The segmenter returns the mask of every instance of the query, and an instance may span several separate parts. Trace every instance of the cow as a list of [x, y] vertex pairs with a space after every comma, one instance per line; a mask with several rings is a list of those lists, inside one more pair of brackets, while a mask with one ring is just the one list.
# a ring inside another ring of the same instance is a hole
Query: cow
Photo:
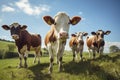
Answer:
[[24, 66], [26, 69], [28, 67], [27, 63], [27, 59], [29, 51], [32, 49], [34, 49], [36, 54], [35, 53], [34, 64], [36, 61], [36, 57], [38, 57], [38, 63], [40, 63], [40, 59], [41, 49], [41, 36], [38, 34], [31, 34], [26, 30], [27, 26], [25, 25], [20, 25], [19, 23], [15, 22], [15, 23], [10, 24], [12, 25], [2, 25], [2, 28], [6, 30], [10, 30], [10, 32], [12, 37], [15, 41], [15, 43], [17, 47], [19, 56], [20, 62], [18, 66], [18, 68], [19, 68], [23, 67], [22, 64], [22, 58], [24, 58], [25, 63], [24, 61]]
[[80, 53], [80, 57], [82, 61], [82, 54], [84, 47], [84, 42], [83, 37], [88, 35], [88, 33], [84, 32], [78, 32], [74, 34], [71, 34], [71, 38], [69, 42], [69, 45], [72, 50], [73, 54], [73, 61], [75, 61], [75, 56], [76, 58], [77, 60], [77, 54]]
[[92, 35], [88, 37], [87, 36], [86, 42], [89, 52], [89, 57], [92, 57], [90, 56], [91, 54], [91, 49], [93, 54], [93, 59], [95, 59], [96, 53], [96, 52], [99, 53], [100, 56], [102, 56], [104, 48], [105, 43], [104, 39], [104, 35], [107, 35], [111, 33], [111, 31], [107, 30], [108, 31], [99, 30], [96, 32], [91, 32]]
[[71, 20], [70, 18], [66, 13], [62, 12], [58, 12], [53, 19], [51, 16], [44, 16], [43, 19], [47, 24], [51, 26], [51, 28], [48, 32], [45, 37], [45, 44], [48, 50], [49, 54], [50, 62], [49, 69], [49, 73], [52, 73], [53, 69], [54, 54], [55, 55], [56, 53], [57, 58], [57, 62], [59, 65], [58, 70], [59, 72], [62, 71], [62, 58], [66, 43], [66, 41], [69, 37], [69, 28], [70, 24], [75, 25], [81, 20], [81, 17], [77, 16], [74, 16]]

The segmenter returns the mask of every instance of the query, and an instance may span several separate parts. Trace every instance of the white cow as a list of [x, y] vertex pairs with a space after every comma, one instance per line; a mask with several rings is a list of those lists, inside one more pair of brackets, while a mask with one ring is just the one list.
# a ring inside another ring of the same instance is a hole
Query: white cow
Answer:
[[73, 61], [75, 61], [75, 56], [76, 58], [77, 60], [77, 54], [80, 53], [80, 57], [82, 61], [82, 54], [84, 47], [84, 42], [83, 37], [88, 35], [88, 33], [84, 32], [80, 32], [70, 35], [72, 36], [70, 40], [69, 45], [72, 50], [73, 54]]
[[51, 16], [44, 16], [43, 18], [46, 23], [51, 26], [51, 28], [46, 35], [45, 40], [45, 45], [46, 45], [49, 52], [50, 61], [49, 72], [50, 74], [52, 71], [53, 67], [54, 53], [56, 53], [57, 57], [57, 63], [59, 63], [59, 71], [63, 70], [62, 69], [61, 66], [62, 68], [62, 58], [66, 43], [66, 40], [69, 36], [69, 28], [70, 24], [75, 25], [82, 19], [78, 16], [74, 16], [71, 20], [70, 18], [67, 14], [62, 12], [58, 12], [53, 19]]
[[91, 54], [91, 49], [93, 54], [93, 60], [95, 58], [96, 54], [97, 51], [100, 55], [100, 57], [103, 53], [105, 43], [104, 39], [104, 35], [107, 35], [111, 33], [112, 32], [108, 30], [108, 31], [99, 30], [95, 32], [91, 32], [92, 35], [88, 37], [87, 36], [86, 42], [89, 52], [89, 57], [92, 57], [90, 56]]

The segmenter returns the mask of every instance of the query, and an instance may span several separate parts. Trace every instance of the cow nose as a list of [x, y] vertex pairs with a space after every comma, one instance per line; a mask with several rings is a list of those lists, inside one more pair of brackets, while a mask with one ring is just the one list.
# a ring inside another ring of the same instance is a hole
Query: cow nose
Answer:
[[66, 38], [67, 40], [68, 36], [68, 33], [64, 32], [61, 32], [60, 34], [60, 38]]
[[16, 35], [12, 35], [12, 38], [16, 40], [20, 37], [19, 36], [15, 34]]

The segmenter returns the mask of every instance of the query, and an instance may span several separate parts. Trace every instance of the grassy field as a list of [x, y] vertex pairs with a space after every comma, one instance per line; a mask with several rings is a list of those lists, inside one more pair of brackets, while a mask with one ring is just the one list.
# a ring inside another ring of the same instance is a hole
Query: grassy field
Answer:
[[0, 60], [0, 80], [120, 80], [120, 52], [116, 53], [109, 54], [105, 55], [100, 58], [98, 57], [94, 60], [92, 60], [88, 59], [88, 56], [85, 52], [85, 59], [83, 61], [79, 61], [79, 60], [75, 62], [72, 62], [72, 56], [71, 52], [66, 52], [63, 58], [63, 70], [62, 72], [58, 72], [58, 66], [55, 62], [57, 61], [54, 61], [53, 73], [52, 74], [48, 74], [49, 60], [49, 58], [47, 57], [41, 57], [41, 64], [38, 65], [37, 63], [35, 64], [33, 64], [33, 58], [28, 58], [28, 67], [27, 69], [23, 68], [18, 69], [17, 66], [19, 62], [19, 60], [18, 58], [8, 59], [4, 59]]

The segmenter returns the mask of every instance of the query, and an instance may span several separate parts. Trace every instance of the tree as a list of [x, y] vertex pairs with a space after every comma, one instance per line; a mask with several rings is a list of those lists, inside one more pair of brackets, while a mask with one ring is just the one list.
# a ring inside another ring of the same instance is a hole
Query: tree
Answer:
[[111, 53], [117, 52], [120, 51], [119, 47], [115, 46], [117, 45], [112, 45], [112, 47], [111, 45], [109, 49]]

